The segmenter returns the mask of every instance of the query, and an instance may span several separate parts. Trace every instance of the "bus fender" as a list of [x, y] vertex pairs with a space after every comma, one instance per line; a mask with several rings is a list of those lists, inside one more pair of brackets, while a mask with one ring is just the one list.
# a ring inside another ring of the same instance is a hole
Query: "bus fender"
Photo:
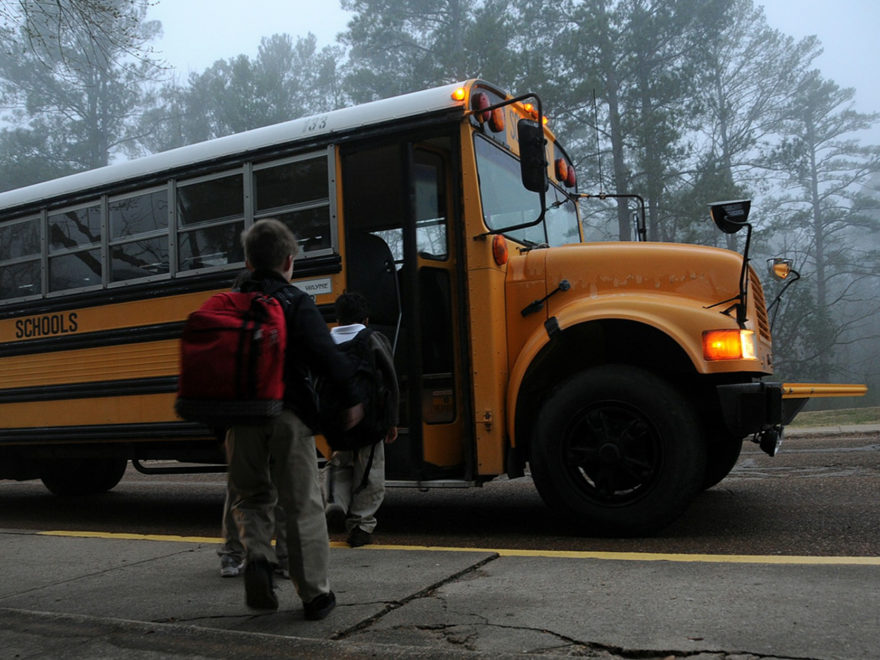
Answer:
[[[713, 311], [707, 310], [695, 301], [685, 301], [679, 296], [655, 295], [627, 296], [625, 301], [613, 300], [597, 301], [593, 299], [575, 301], [557, 310], [539, 327], [525, 341], [514, 362], [509, 376], [507, 399], [507, 426], [512, 447], [517, 445], [515, 420], [519, 395], [529, 369], [534, 360], [554, 339], [569, 329], [581, 324], [607, 320], [617, 320], [629, 321], [651, 327], [665, 334], [683, 350], [697, 372], [707, 373], [702, 353], [702, 331], [706, 328], [735, 326], [735, 321]], [[734, 361], [738, 368], [742, 369], [741, 361]], [[676, 309], [675, 315], [670, 315], [670, 309]]]

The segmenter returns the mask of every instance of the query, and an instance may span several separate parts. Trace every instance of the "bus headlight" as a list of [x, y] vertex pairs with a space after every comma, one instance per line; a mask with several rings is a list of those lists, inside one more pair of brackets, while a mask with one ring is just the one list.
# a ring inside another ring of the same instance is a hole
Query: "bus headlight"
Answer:
[[755, 335], [752, 330], [712, 330], [703, 332], [703, 348], [704, 358], [710, 361], [744, 359], [757, 359]]

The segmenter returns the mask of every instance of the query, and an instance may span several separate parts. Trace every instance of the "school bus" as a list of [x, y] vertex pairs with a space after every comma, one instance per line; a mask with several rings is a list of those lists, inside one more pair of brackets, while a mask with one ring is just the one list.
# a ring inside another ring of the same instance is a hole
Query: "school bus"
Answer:
[[[331, 324], [333, 299], [345, 289], [362, 292], [371, 303], [371, 324], [392, 339], [402, 392], [400, 440], [387, 447], [387, 483], [421, 488], [478, 486], [500, 475], [531, 475], [543, 499], [586, 532], [644, 534], [675, 520], [697, 493], [723, 479], [737, 461], [744, 438], [754, 438], [772, 454], [786, 424], [809, 396], [860, 394], [861, 385], [786, 385], [772, 381], [771, 339], [761, 281], [744, 256], [721, 248], [641, 242], [584, 243], [577, 177], [571, 160], [546, 123], [538, 96], [514, 96], [484, 81], [470, 80], [241, 133], [0, 194], [0, 479], [39, 479], [60, 495], [103, 492], [117, 485], [129, 461], [142, 472], [221, 470], [225, 459], [216, 432], [174, 416], [179, 337], [185, 317], [213, 293], [227, 288], [244, 266], [239, 234], [257, 219], [274, 216], [292, 227], [301, 245], [293, 282], [312, 296]], [[746, 225], [747, 202], [713, 206], [712, 214], [734, 231]]]

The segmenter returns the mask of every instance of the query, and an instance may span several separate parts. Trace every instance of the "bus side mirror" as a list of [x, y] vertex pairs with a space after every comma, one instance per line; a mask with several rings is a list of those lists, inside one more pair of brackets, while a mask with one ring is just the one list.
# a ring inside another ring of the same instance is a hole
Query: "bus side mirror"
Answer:
[[520, 159], [521, 177], [523, 185], [528, 191], [543, 193], [547, 191], [549, 186], [549, 180], [547, 176], [547, 166], [545, 146], [546, 142], [542, 126], [538, 122], [521, 118], [517, 125], [520, 153]]
[[748, 218], [750, 207], [750, 200], [738, 200], [734, 201], [717, 202], [710, 205], [710, 214], [717, 227], [723, 232], [729, 234], [734, 234], [747, 225]]
[[792, 266], [792, 260], [783, 258], [772, 258], [768, 260], [768, 265], [771, 275], [776, 279], [781, 281], [785, 280], [794, 272]]

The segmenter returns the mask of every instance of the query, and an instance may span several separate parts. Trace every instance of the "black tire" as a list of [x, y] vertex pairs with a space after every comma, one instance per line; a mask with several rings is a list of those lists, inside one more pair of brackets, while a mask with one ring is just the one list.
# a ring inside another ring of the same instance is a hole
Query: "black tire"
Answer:
[[711, 488], [723, 480], [730, 472], [736, 464], [742, 452], [743, 440], [725, 437], [712, 440], [708, 443], [706, 467], [702, 487], [703, 491]]
[[547, 504], [573, 518], [586, 534], [648, 535], [655, 532], [672, 522], [685, 510], [703, 483], [706, 456], [700, 425], [693, 405], [671, 384], [650, 372], [629, 365], [605, 365], [576, 374], [556, 388], [541, 408], [531, 443], [531, 470], [537, 489]]
[[48, 460], [43, 463], [41, 469], [41, 480], [48, 490], [57, 496], [76, 496], [102, 493], [110, 490], [118, 484], [124, 474], [127, 464], [127, 460], [122, 458], [84, 458], [68, 460]]

